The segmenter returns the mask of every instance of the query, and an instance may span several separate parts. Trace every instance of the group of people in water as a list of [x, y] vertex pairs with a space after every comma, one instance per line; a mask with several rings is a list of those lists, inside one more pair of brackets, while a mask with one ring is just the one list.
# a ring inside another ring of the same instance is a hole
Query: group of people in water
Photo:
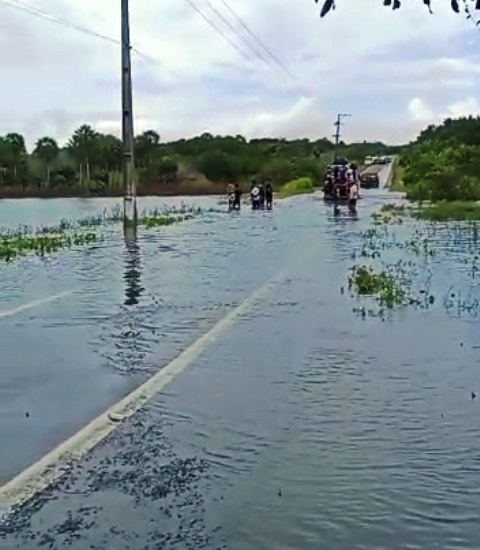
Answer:
[[[250, 188], [250, 198], [253, 211], [254, 210], [271, 210], [273, 206], [273, 188], [270, 180], [269, 179], [264, 183], [252, 180]], [[228, 204], [229, 211], [234, 210], [240, 210], [242, 196], [243, 194], [238, 183], [230, 183], [227, 188]]]
[[334, 204], [334, 210], [335, 214], [339, 214], [339, 205], [342, 200], [347, 200], [348, 207], [350, 212], [355, 213], [359, 190], [358, 183], [358, 176], [357, 165], [353, 163], [349, 164], [337, 164], [327, 167], [326, 178], [324, 189], [324, 194], [332, 197]]

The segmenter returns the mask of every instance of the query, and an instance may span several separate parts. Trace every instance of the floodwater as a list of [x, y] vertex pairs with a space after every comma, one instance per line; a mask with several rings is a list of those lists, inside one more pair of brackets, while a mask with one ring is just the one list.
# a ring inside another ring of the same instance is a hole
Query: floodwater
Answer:
[[[363, 192], [358, 218], [338, 217], [317, 197], [306, 196], [279, 203], [272, 213], [213, 214], [166, 229], [141, 230], [136, 240], [125, 242], [121, 231], [109, 230], [95, 247], [62, 252], [45, 260], [30, 257], [0, 268], [0, 313], [63, 292], [73, 293], [0, 318], [2, 361], [0, 384], [0, 482], [7, 481], [165, 365], [272, 277], [278, 279], [182, 373], [75, 468], [70, 475], [13, 515], [0, 531], [0, 548], [147, 549], [164, 548], [295, 549], [478, 549], [480, 538], [478, 504], [480, 497], [480, 389], [476, 259], [479, 249], [474, 228], [449, 225], [435, 228], [410, 222], [381, 229], [367, 240], [362, 235], [371, 225], [370, 213], [392, 198], [383, 190]], [[347, 278], [350, 266], [373, 261], [397, 266], [419, 302], [399, 311], [377, 313], [378, 305], [349, 296]], [[0, 204], [0, 218], [18, 221], [31, 210], [45, 223], [92, 213], [91, 201], [32, 202], [26, 207], [20, 203]], [[93, 202], [100, 212], [105, 204]]]

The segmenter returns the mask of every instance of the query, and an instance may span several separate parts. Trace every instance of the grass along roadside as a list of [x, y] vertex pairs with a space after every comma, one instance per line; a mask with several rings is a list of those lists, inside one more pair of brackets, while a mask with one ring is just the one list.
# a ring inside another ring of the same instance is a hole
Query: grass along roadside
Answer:
[[377, 211], [372, 214], [373, 222], [375, 225], [400, 223], [407, 217], [426, 221], [437, 222], [468, 221], [480, 221], [480, 202], [468, 201], [443, 201], [432, 203], [404, 203], [400, 204], [392, 203], [388, 203], [384, 205]]
[[389, 188], [391, 191], [400, 192], [404, 192], [405, 189], [403, 181], [405, 169], [401, 164], [400, 161], [401, 160], [399, 156], [396, 156], [393, 162], [392, 171], [392, 175], [391, 182]]
[[431, 221], [441, 222], [448, 221], [480, 221], [480, 203], [471, 201], [444, 201], [446, 202], [433, 203], [425, 205], [421, 205], [415, 209], [414, 214], [415, 218]]
[[302, 194], [308, 194], [313, 193], [315, 189], [312, 179], [308, 177], [303, 177], [298, 179], [290, 181], [281, 187], [278, 192], [278, 196], [281, 198], [286, 198]]

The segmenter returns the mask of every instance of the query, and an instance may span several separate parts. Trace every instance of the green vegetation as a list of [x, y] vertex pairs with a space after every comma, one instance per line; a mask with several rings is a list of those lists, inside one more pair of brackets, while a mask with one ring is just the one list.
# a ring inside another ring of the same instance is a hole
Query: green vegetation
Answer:
[[63, 248], [69, 248], [73, 246], [80, 246], [90, 244], [96, 241], [97, 237], [96, 233], [89, 231], [79, 232], [75, 231], [70, 233], [62, 232], [59, 227], [57, 231], [53, 230], [31, 234], [20, 232], [0, 235], [0, 258], [8, 262], [21, 255], [31, 253], [42, 256], [55, 252]]
[[404, 149], [401, 157], [394, 167], [394, 178], [391, 189], [405, 191], [407, 199], [419, 203], [415, 214], [420, 218], [434, 221], [472, 219], [480, 219], [479, 209], [476, 203], [480, 200], [480, 116], [455, 119], [446, 119], [440, 126], [431, 125], [420, 133], [417, 140]]
[[[289, 140], [278, 138], [247, 139], [242, 136], [217, 136], [207, 133], [192, 138], [163, 143], [157, 131], [149, 130], [135, 137], [135, 161], [137, 170], [138, 190], [140, 194], [176, 194], [177, 190], [187, 193], [189, 188], [199, 192], [223, 192], [228, 181], [236, 181], [247, 188], [251, 178], [265, 179], [269, 177], [275, 190], [293, 180], [308, 177], [317, 185], [322, 179], [326, 165], [333, 155], [334, 144], [326, 138]], [[52, 196], [63, 194], [69, 196], [99, 196], [118, 195], [122, 193], [122, 143], [116, 136], [99, 132], [85, 123], [77, 129], [65, 145], [61, 146], [51, 137], [42, 137], [36, 143], [32, 152], [27, 151], [24, 137], [13, 132], [0, 138], [0, 197], [29, 195]], [[338, 153], [361, 165], [365, 156], [375, 154], [391, 154], [398, 150], [379, 143], [356, 143], [347, 145], [341, 141]]]
[[[22, 255], [31, 254], [42, 256], [75, 246], [83, 246], [95, 242], [98, 238], [97, 229], [102, 226], [117, 224], [124, 219], [121, 207], [116, 207], [109, 211], [104, 211], [102, 215], [88, 217], [75, 222], [62, 220], [58, 226], [39, 228], [35, 230], [25, 227], [14, 230], [6, 230], [0, 231], [0, 260], [11, 261]], [[138, 224], [147, 228], [151, 228], [168, 226], [192, 219], [204, 212], [201, 208], [182, 205], [180, 209], [174, 208], [155, 209], [151, 211], [144, 211], [139, 215]]]
[[393, 203], [389, 204], [384, 204], [379, 211], [372, 213], [373, 223], [378, 225], [384, 223], [402, 223], [404, 217], [410, 214], [411, 208], [404, 204], [399, 205]]
[[404, 170], [403, 182], [408, 199], [417, 201], [444, 202], [455, 201], [473, 201], [480, 200], [480, 117], [469, 117], [454, 120], [446, 119], [442, 125], [438, 126], [431, 125], [422, 132], [414, 143], [410, 145], [404, 153], [400, 162]]
[[349, 279], [349, 286], [355, 290], [358, 295], [363, 296], [376, 296], [381, 305], [389, 309], [403, 305], [405, 302], [406, 294], [399, 283], [393, 275], [383, 271], [377, 274], [371, 267], [361, 266], [355, 266]]
[[202, 209], [195, 207], [187, 208], [185, 205], [180, 210], [174, 209], [155, 209], [149, 212], [145, 212], [140, 215], [138, 219], [138, 224], [148, 228], [168, 226], [176, 224], [180, 222], [190, 220], [202, 213]]
[[403, 182], [405, 169], [403, 165], [400, 162], [400, 157], [395, 157], [392, 168], [392, 179], [391, 183], [389, 187], [391, 191], [401, 191], [399, 192], [405, 191], [404, 184]]
[[308, 177], [304, 177], [289, 182], [282, 186], [279, 191], [279, 196], [283, 198], [301, 194], [306, 194], [314, 192], [314, 185], [312, 180]]
[[451, 201], [449, 202], [443, 202], [420, 206], [415, 212], [415, 216], [419, 218], [434, 221], [455, 221], [465, 220], [480, 221], [480, 204], [476, 202], [460, 201]]

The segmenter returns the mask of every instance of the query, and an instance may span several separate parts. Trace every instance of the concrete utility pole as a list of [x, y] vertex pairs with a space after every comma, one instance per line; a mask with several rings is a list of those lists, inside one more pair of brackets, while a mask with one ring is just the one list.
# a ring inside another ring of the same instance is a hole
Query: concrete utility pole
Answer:
[[124, 206], [124, 225], [130, 225], [135, 224], [137, 220], [136, 189], [134, 157], [133, 103], [132, 98], [131, 55], [129, 13], [129, 0], [121, 0], [121, 38], [122, 50], [121, 54], [122, 74], [122, 126], [123, 160]]
[[353, 116], [350, 114], [338, 114], [337, 116], [337, 120], [334, 124], [336, 127], [336, 132], [333, 136], [335, 139], [335, 141], [334, 158], [336, 158], [340, 139], [340, 128], [342, 123], [341, 120], [346, 117]]

